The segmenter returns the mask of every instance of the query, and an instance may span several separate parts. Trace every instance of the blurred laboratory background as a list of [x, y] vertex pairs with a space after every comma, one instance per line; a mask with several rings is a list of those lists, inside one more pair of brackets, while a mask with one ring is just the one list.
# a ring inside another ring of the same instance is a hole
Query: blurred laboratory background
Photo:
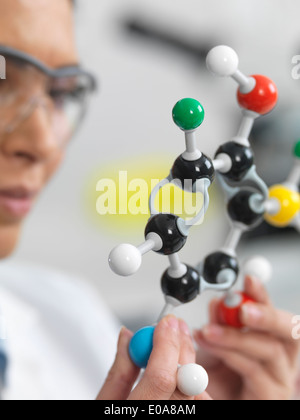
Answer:
[[[78, 44], [83, 64], [94, 72], [99, 80], [99, 88], [83, 127], [70, 146], [65, 164], [42, 198], [26, 225], [21, 245], [13, 259], [14, 263], [27, 262], [49, 266], [83, 277], [93, 285], [120, 319], [127, 324], [139, 324], [146, 319], [153, 320], [163, 305], [159, 281], [168, 261], [154, 254], [146, 256], [140, 273], [130, 279], [117, 278], [109, 269], [107, 259], [111, 248], [123, 241], [138, 244], [143, 241], [143, 225], [138, 226], [131, 232], [124, 227], [124, 232], [97, 222], [96, 201], [86, 193], [88, 188], [97, 188], [89, 183], [94, 171], [113, 166], [116, 170], [130, 170], [130, 163], [145, 158], [155, 168], [155, 156], [170, 156], [165, 168], [182, 152], [184, 145], [182, 135], [171, 120], [172, 106], [182, 97], [195, 97], [202, 102], [206, 110], [205, 124], [198, 130], [199, 148], [212, 157], [220, 144], [228, 140], [236, 133], [240, 117], [235, 97], [235, 85], [231, 80], [213, 78], [205, 68], [205, 55], [212, 46], [223, 44], [232, 46], [239, 53], [241, 69], [247, 74], [262, 73], [276, 81], [280, 95], [277, 110], [257, 123], [255, 149], [259, 173], [271, 184], [285, 179], [292, 164], [292, 145], [300, 136], [299, 102], [300, 82], [292, 79], [292, 57], [300, 53], [300, 31], [298, 23], [299, 4], [296, 0], [287, 2], [260, 0], [243, 1], [231, 0], [226, 2], [195, 0], [136, 1], [131, 0], [78, 1], [76, 17]], [[274, 263], [275, 273], [272, 289], [279, 305], [285, 305], [296, 311], [300, 296], [299, 263], [300, 237], [295, 234], [279, 231], [277, 235], [263, 235], [244, 242], [240, 254], [263, 254]], [[194, 264], [223, 243], [228, 227], [225, 211], [219, 204], [222, 199], [217, 197], [218, 206], [214, 205], [214, 196], [209, 214], [203, 225], [195, 229], [182, 253], [184, 261]], [[193, 324], [199, 326], [201, 298], [191, 307]], [[91, 206], [96, 214], [94, 219], [89, 215]]]
[[[143, 242], [143, 221], [139, 218], [131, 220], [101, 217], [96, 210], [96, 191], [97, 177], [109, 178], [120, 170], [130, 170], [139, 164], [146, 172], [165, 169], [167, 175], [171, 164], [184, 148], [183, 135], [172, 122], [171, 109], [177, 101], [185, 97], [196, 97], [204, 106], [206, 113], [205, 122], [198, 132], [199, 149], [212, 157], [220, 144], [228, 140], [236, 133], [241, 116], [236, 100], [236, 86], [232, 80], [214, 78], [205, 68], [205, 56], [211, 47], [221, 44], [230, 45], [239, 53], [241, 70], [247, 74], [265, 74], [276, 82], [280, 96], [276, 110], [256, 123], [252, 139], [257, 161], [258, 172], [269, 184], [284, 181], [293, 163], [292, 146], [300, 136], [300, 80], [292, 79], [292, 58], [300, 53], [299, 1], [295, 0], [226, 0], [163, 0], [78, 0], [75, 16], [78, 42], [82, 63], [96, 75], [99, 81], [99, 87], [82, 128], [70, 145], [65, 164], [44, 193], [25, 227], [20, 246], [8, 263], [12, 267], [23, 267], [29, 278], [31, 270], [40, 269], [41, 283], [45, 272], [48, 282], [51, 275], [56, 283], [57, 295], [69, 292], [60, 289], [57, 279], [64, 275], [85, 281], [95, 297], [99, 295], [121, 323], [134, 330], [155, 321], [165, 302], [160, 289], [160, 277], [168, 265], [168, 260], [153, 253], [146, 256], [140, 271], [132, 278], [119, 278], [110, 271], [107, 260], [111, 249], [123, 241], [137, 245]], [[278, 307], [300, 314], [300, 236], [290, 229], [279, 232], [265, 226], [245, 237], [239, 248], [240, 259], [259, 254], [268, 258], [274, 266], [273, 280], [268, 286], [273, 299]], [[211, 206], [204, 223], [194, 229], [181, 255], [183, 261], [193, 265], [223, 245], [229, 227], [222, 195], [218, 188], [212, 189]], [[209, 293], [176, 312], [188, 321], [192, 328], [200, 327], [207, 321], [207, 302], [213, 295]]]

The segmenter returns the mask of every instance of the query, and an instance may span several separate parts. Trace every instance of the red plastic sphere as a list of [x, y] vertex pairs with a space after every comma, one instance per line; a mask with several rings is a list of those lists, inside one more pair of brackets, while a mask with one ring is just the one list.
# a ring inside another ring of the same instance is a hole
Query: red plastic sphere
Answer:
[[250, 93], [244, 94], [238, 90], [238, 101], [241, 107], [259, 114], [264, 115], [270, 112], [276, 106], [278, 99], [278, 91], [276, 86], [274, 82], [270, 79], [264, 76], [257, 75], [252, 76], [256, 81], [256, 86]]
[[236, 292], [236, 295], [240, 296], [240, 302], [235, 307], [231, 307], [227, 306], [226, 301], [226, 297], [220, 302], [219, 307], [219, 317], [221, 322], [225, 325], [230, 326], [237, 329], [240, 329], [244, 327], [240, 320], [240, 310], [243, 305], [249, 302], [253, 303], [255, 301], [249, 297], [249, 296], [242, 292]]

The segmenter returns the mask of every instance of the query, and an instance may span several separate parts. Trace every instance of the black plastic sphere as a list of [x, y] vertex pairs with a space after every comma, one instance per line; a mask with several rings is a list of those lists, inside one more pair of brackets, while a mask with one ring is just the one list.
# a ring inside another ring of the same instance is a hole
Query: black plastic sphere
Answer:
[[181, 183], [183, 190], [186, 181], [191, 180], [194, 186], [195, 182], [201, 179], [209, 179], [212, 184], [215, 177], [215, 172], [212, 160], [203, 154], [199, 159], [192, 161], [188, 161], [184, 159], [182, 155], [176, 160], [171, 171], [173, 179], [178, 179]]
[[200, 288], [200, 276], [198, 272], [191, 267], [187, 266], [187, 273], [180, 278], [173, 278], [168, 274], [168, 270], [164, 273], [162, 277], [161, 284], [162, 290], [165, 296], [169, 296], [179, 301], [184, 304], [192, 301], [198, 296]]
[[254, 164], [254, 157], [251, 148], [243, 146], [237, 143], [232, 141], [224, 144], [218, 150], [216, 154], [216, 158], [220, 154], [227, 154], [231, 159], [232, 163], [232, 167], [228, 173], [222, 174], [229, 179], [235, 181], [241, 181]]
[[250, 204], [250, 199], [255, 193], [248, 191], [240, 191], [229, 201], [228, 206], [228, 212], [231, 219], [236, 222], [239, 222], [247, 226], [251, 226], [263, 221], [264, 212], [258, 213], [252, 210]]
[[166, 255], [170, 255], [180, 251], [186, 243], [187, 237], [182, 234], [179, 229], [177, 223], [179, 217], [172, 214], [158, 214], [150, 219], [146, 227], [145, 234], [145, 238], [150, 233], [154, 233], [160, 236], [163, 242], [163, 246], [161, 250], [157, 251], [159, 254]]
[[239, 273], [239, 268], [237, 259], [229, 255], [222, 252], [217, 252], [208, 256], [204, 261], [203, 276], [206, 282], [210, 284], [219, 284], [217, 278], [219, 274], [222, 270], [230, 269], [236, 273], [236, 280]]

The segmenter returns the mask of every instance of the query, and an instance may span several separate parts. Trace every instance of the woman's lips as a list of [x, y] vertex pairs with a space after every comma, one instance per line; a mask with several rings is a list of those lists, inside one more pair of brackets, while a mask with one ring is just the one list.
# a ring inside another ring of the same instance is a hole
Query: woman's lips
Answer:
[[22, 218], [26, 216], [30, 211], [33, 205], [34, 200], [37, 194], [38, 193], [22, 188], [16, 188], [14, 189], [0, 190], [0, 209], [1, 209], [8, 213], [12, 216], [18, 218]]

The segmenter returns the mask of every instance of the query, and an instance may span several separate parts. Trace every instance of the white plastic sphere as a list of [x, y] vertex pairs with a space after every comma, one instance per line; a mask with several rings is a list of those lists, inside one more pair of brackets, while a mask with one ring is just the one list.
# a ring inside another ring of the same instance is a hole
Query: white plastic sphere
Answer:
[[265, 258], [261, 256], [256, 256], [251, 258], [246, 261], [243, 267], [243, 272], [245, 276], [249, 276], [254, 277], [262, 281], [265, 284], [272, 280], [273, 270], [271, 263]]
[[177, 387], [182, 394], [191, 397], [199, 395], [203, 393], [207, 389], [209, 381], [208, 375], [206, 371], [202, 366], [195, 364], [189, 364], [181, 366], [178, 370], [177, 379]]
[[111, 253], [109, 257], [109, 265], [113, 272], [121, 276], [127, 277], [132, 275], [136, 273], [139, 269], [142, 263], [142, 257], [141, 253], [135, 246], [128, 244], [123, 244], [116, 247]]
[[227, 46], [217, 46], [210, 51], [207, 57], [207, 68], [214, 74], [218, 76], [225, 77], [231, 76], [235, 74], [238, 69], [239, 59], [237, 53], [231, 48]]

